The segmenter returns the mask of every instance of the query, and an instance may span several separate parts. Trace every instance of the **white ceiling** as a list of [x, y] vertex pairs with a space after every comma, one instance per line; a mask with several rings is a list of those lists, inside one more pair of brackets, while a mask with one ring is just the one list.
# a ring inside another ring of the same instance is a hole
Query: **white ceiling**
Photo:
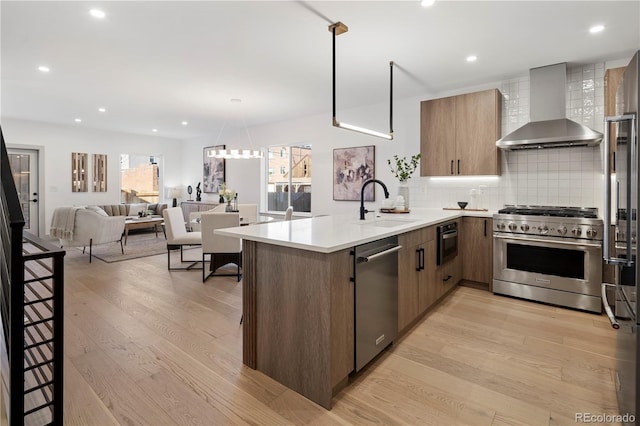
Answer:
[[[1, 116], [184, 139], [217, 134], [224, 122], [244, 117], [248, 126], [319, 113], [331, 114], [331, 55], [332, 37], [327, 27], [331, 22], [343, 21], [350, 31], [337, 37], [338, 117], [340, 109], [388, 101], [389, 60], [394, 60], [394, 95], [395, 99], [445, 91], [522, 75], [530, 68], [568, 61], [569, 66], [630, 57], [640, 46], [640, 1], [438, 1], [432, 8], [422, 8], [418, 1], [198, 1], [194, 2], [176, 1], [0, 1], [1, 37]], [[90, 8], [101, 8], [108, 16], [102, 21], [89, 16]], [[587, 30], [596, 23], [607, 26], [604, 32], [594, 35]], [[242, 98], [239, 112], [230, 102], [230, 98]], [[469, 53], [479, 57], [472, 65], [464, 60]], [[36, 68], [44, 63], [52, 69], [47, 75]], [[106, 114], [96, 111], [101, 106], [108, 108]], [[76, 117], [83, 118], [80, 124], [73, 123]]]

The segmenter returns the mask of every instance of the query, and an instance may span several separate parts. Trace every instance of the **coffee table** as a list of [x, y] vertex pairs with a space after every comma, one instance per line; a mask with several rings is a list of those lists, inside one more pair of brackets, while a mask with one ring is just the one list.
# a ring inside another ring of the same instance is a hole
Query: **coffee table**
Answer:
[[156, 237], [158, 236], [158, 226], [160, 225], [166, 240], [166, 234], [164, 226], [164, 218], [148, 218], [143, 218], [125, 219], [124, 239], [124, 243], [126, 246], [128, 234], [130, 230], [150, 228], [152, 227], [155, 229]]

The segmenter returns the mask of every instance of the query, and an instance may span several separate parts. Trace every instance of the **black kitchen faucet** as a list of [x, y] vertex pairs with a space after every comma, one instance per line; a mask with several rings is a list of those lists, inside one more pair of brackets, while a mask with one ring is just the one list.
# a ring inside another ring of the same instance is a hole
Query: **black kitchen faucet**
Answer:
[[361, 197], [360, 216], [360, 220], [365, 220], [365, 214], [369, 212], [369, 211], [365, 209], [364, 204], [364, 191], [366, 186], [371, 183], [377, 183], [381, 185], [384, 191], [385, 197], [385, 198], [389, 199], [389, 193], [387, 188], [385, 184], [381, 181], [377, 179], [371, 179], [364, 182], [361, 189]]

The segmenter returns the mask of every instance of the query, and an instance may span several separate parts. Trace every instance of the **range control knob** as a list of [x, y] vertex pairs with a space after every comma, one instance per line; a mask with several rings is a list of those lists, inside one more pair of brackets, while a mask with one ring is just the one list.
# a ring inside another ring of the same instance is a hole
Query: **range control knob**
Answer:
[[581, 236], [582, 230], [580, 228], [576, 227], [577, 228], [573, 228], [572, 231], [571, 231], [574, 236]]
[[565, 235], [567, 232], [567, 228], [565, 226], [561, 226], [557, 228], [557, 232], [561, 235]]
[[592, 228], [589, 228], [586, 232], [587, 237], [590, 238], [595, 238], [597, 234], [597, 230]]
[[530, 228], [528, 224], [522, 224], [520, 227], [523, 232], [525, 232], [529, 231]]
[[497, 229], [500, 230], [504, 230], [505, 228], [505, 224], [503, 223], [498, 223], [497, 225]]
[[513, 223], [509, 223], [508, 227], [511, 232], [513, 232], [517, 231], [517, 227], [518, 228], [516, 224], [512, 222]]
[[538, 228], [538, 229], [541, 234], [547, 234], [549, 230], [548, 226], [547, 225], [543, 225]]

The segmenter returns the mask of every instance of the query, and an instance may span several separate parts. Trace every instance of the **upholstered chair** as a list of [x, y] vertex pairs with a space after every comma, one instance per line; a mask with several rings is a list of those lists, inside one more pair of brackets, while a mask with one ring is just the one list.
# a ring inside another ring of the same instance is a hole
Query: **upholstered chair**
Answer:
[[89, 261], [92, 262], [92, 249], [94, 245], [119, 242], [123, 253], [122, 237], [125, 225], [125, 216], [109, 216], [102, 212], [102, 215], [94, 210], [82, 208], [65, 208], [55, 209], [52, 224], [59, 221], [55, 218], [60, 215], [75, 215], [75, 217], [69, 217], [69, 223], [73, 221], [66, 234], [51, 231], [51, 236], [59, 237], [61, 247], [83, 247], [83, 254], [87, 245], [89, 248]]
[[257, 223], [258, 213], [258, 204], [238, 204], [238, 209], [240, 217], [240, 223], [243, 225]]
[[285, 222], [286, 221], [290, 221], [292, 218], [293, 208], [294, 207], [290, 206], [286, 209], [284, 217]]
[[[239, 213], [204, 212], [201, 216], [202, 242], [202, 261], [204, 266], [206, 255], [210, 256], [210, 270], [208, 275], [203, 267], [203, 283], [208, 278], [212, 276], [236, 276], [239, 282], [241, 278], [240, 268], [242, 263], [242, 239], [214, 234], [214, 230], [223, 228], [236, 227], [240, 226]], [[237, 273], [233, 274], [215, 273], [217, 269], [229, 263], [237, 264]]]
[[[202, 245], [202, 241], [201, 232], [187, 232], [184, 221], [183, 213], [181, 207], [171, 207], [163, 210], [163, 216], [165, 224], [167, 243], [167, 257], [169, 270], [181, 270], [200, 269], [194, 267], [201, 261], [197, 260], [184, 260], [183, 250], [184, 246], [198, 246]], [[171, 252], [178, 249], [180, 250], [180, 263], [190, 262], [189, 266], [178, 268], [171, 268]]]

